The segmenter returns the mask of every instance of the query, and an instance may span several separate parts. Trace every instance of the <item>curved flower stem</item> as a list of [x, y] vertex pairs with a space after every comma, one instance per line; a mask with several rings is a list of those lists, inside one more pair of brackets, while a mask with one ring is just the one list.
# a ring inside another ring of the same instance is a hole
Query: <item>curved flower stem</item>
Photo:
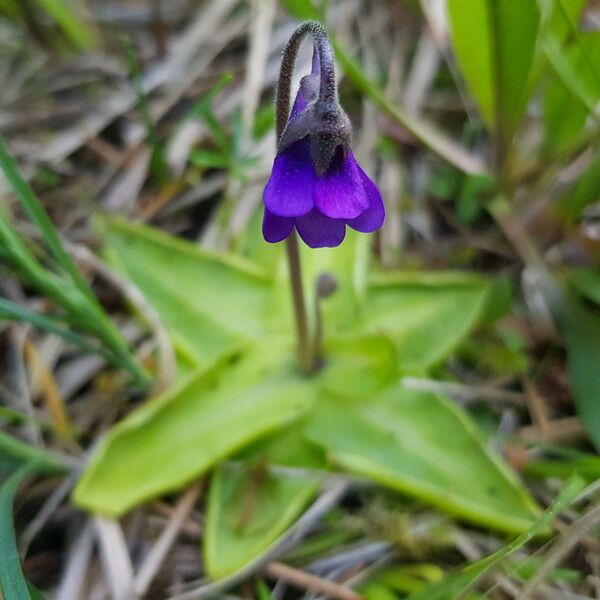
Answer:
[[[320, 92], [319, 99], [336, 98], [335, 75], [333, 61], [333, 54], [326, 31], [320, 23], [313, 21], [308, 21], [301, 24], [292, 35], [283, 53], [277, 90], [276, 105], [276, 134], [278, 143], [288, 121], [290, 109], [291, 83], [295, 61], [301, 43], [308, 33], [312, 36], [321, 76]], [[302, 280], [301, 268], [297, 237], [294, 230], [286, 239], [286, 246], [295, 316], [298, 346], [298, 353], [301, 370], [306, 374], [313, 370], [315, 361], [313, 344], [311, 344]]]
[[319, 101], [331, 102], [337, 100], [337, 91], [333, 55], [333, 51], [325, 28], [318, 21], [306, 21], [299, 25], [292, 35], [284, 51], [281, 64], [277, 90], [276, 107], [276, 133], [278, 142], [287, 124], [290, 109], [291, 81], [296, 57], [301, 43], [307, 35], [311, 35], [320, 70], [320, 82]]

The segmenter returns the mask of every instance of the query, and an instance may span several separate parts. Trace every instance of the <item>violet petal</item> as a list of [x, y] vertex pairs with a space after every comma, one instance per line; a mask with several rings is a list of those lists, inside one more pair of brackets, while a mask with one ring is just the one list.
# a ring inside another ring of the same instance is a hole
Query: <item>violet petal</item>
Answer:
[[357, 217], [367, 209], [369, 205], [368, 195], [363, 185], [359, 167], [351, 151], [347, 150], [345, 158], [336, 157], [327, 173], [322, 177], [316, 177], [314, 188], [314, 202], [319, 211], [325, 215], [334, 219], [353, 219]]
[[310, 157], [310, 147], [307, 139], [303, 139], [291, 145], [275, 158], [270, 178], [265, 188], [263, 197], [266, 208], [275, 215], [286, 217], [294, 217], [306, 214], [313, 208], [313, 188], [315, 177], [315, 172]]
[[263, 217], [262, 232], [265, 240], [270, 243], [276, 243], [281, 241], [288, 237], [293, 230], [294, 222], [294, 218], [277, 216], [265, 208]]
[[369, 206], [364, 212], [354, 219], [348, 220], [347, 224], [354, 229], [360, 232], [366, 233], [370, 233], [382, 226], [385, 218], [385, 209], [380, 191], [374, 183], [364, 172], [358, 165], [363, 185], [367, 193], [369, 201]]
[[300, 86], [290, 113], [288, 120], [288, 122], [293, 121], [297, 116], [299, 114], [305, 110], [307, 106], [307, 102], [304, 95], [303, 91], [302, 86]]
[[345, 236], [345, 224], [342, 220], [332, 219], [324, 215], [315, 208], [304, 216], [295, 219], [296, 224], [296, 228], [302, 240], [311, 248], [330, 247], [334, 247], [340, 245]]
[[300, 82], [298, 91], [288, 119], [288, 123], [294, 120], [302, 112], [306, 109], [309, 103], [315, 100], [319, 89], [319, 81], [318, 74], [311, 73], [310, 75], [304, 76]]

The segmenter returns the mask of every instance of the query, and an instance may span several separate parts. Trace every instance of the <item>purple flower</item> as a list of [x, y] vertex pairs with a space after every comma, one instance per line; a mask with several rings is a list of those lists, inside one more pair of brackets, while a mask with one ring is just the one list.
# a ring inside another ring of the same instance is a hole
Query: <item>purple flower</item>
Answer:
[[328, 101], [323, 101], [323, 85], [317, 51], [315, 50], [312, 73], [303, 79], [289, 118], [280, 139], [270, 178], [264, 191], [263, 236], [267, 242], [276, 243], [288, 237], [295, 228], [303, 241], [312, 248], [338, 246], [344, 240], [346, 225], [360, 232], [369, 233], [379, 228], [384, 221], [385, 211], [381, 195], [377, 187], [361, 168], [350, 149], [351, 128], [347, 117], [337, 102], [337, 93], [331, 94]]

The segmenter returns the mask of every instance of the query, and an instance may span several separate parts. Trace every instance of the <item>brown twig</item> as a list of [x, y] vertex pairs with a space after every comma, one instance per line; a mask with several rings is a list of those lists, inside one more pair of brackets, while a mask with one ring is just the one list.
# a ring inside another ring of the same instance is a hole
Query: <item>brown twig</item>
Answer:
[[264, 571], [267, 576], [276, 579], [282, 579], [299, 587], [316, 594], [321, 594], [329, 598], [334, 598], [340, 600], [363, 600], [363, 597], [352, 589], [340, 584], [307, 573], [301, 570], [279, 562], [272, 562], [266, 565]]
[[519, 431], [519, 435], [524, 439], [530, 441], [544, 441], [550, 443], [563, 442], [568, 440], [579, 439], [587, 435], [581, 423], [579, 417], [574, 416], [548, 421], [546, 429], [544, 433], [535, 425], [523, 427]]
[[134, 585], [134, 591], [138, 596], [143, 597], [146, 593], [150, 585], [157, 574], [164, 560], [176, 539], [178, 534], [182, 527], [185, 520], [198, 500], [202, 490], [202, 483], [198, 482], [191, 487], [180, 498], [170, 519], [136, 574]]

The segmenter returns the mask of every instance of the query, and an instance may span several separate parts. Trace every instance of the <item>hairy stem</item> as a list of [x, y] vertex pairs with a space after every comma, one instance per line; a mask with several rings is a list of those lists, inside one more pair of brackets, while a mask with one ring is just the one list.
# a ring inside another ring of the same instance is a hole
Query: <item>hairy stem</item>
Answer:
[[290, 108], [291, 82], [295, 61], [300, 46], [306, 35], [311, 35], [320, 71], [320, 84], [319, 101], [334, 101], [337, 97], [333, 53], [326, 30], [321, 24], [315, 21], [306, 21], [297, 28], [292, 35], [284, 51], [280, 71], [277, 90], [276, 109], [276, 134], [278, 142], [287, 124]]
[[[336, 98], [335, 74], [333, 60], [333, 54], [326, 31], [320, 23], [312, 21], [307, 21], [299, 26], [292, 35], [284, 51], [279, 76], [276, 101], [276, 134], [278, 144], [285, 129], [288, 120], [290, 109], [291, 83], [295, 61], [301, 43], [308, 33], [312, 36], [320, 74], [320, 92], [319, 99]], [[294, 230], [287, 238], [286, 245], [297, 336], [299, 361], [302, 372], [306, 374], [313, 370], [315, 360], [313, 343], [311, 343], [303, 288], [301, 268], [297, 237]]]

